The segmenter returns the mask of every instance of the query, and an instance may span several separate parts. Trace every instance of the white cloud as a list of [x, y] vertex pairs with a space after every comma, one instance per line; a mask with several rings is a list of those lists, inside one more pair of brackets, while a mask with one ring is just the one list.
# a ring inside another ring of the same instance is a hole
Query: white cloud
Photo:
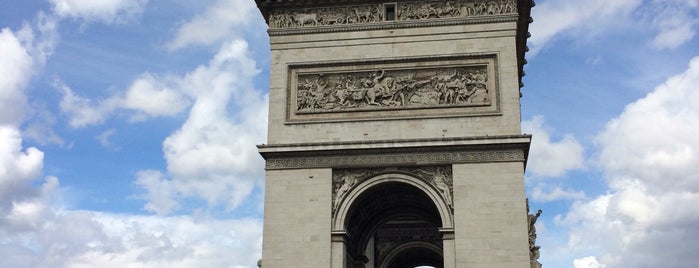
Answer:
[[72, 127], [82, 127], [102, 123], [119, 111], [128, 111], [131, 120], [141, 120], [150, 117], [175, 115], [190, 107], [189, 116], [183, 125], [163, 142], [164, 155], [167, 161], [167, 174], [151, 171], [144, 171], [138, 174], [135, 183], [147, 191], [142, 197], [148, 200], [145, 209], [162, 215], [167, 214], [178, 208], [178, 202], [188, 198], [200, 198], [206, 200], [210, 206], [223, 205], [230, 209], [237, 207], [252, 191], [256, 185], [260, 185], [263, 168], [263, 162], [254, 145], [264, 143], [266, 135], [267, 95], [254, 89], [253, 79], [259, 72], [254, 61], [249, 57], [247, 43], [240, 40], [226, 42], [207, 65], [200, 66], [182, 77], [145, 74], [134, 81], [126, 91], [100, 100], [93, 100], [76, 95], [66, 84], [55, 83], [64, 92], [60, 104], [62, 112], [68, 116]]
[[167, 217], [104, 213], [66, 209], [62, 207], [58, 178], [48, 177], [37, 185], [37, 180], [42, 175], [43, 153], [35, 148], [22, 149], [20, 133], [15, 127], [0, 126], [0, 253], [4, 267], [139, 267], [252, 267], [260, 257], [262, 225], [259, 219], [214, 219], [204, 216], [185, 216]]
[[596, 257], [592, 256], [589, 256], [578, 259], [575, 259], [573, 263], [574, 263], [574, 268], [602, 268], [606, 267], [605, 265], [601, 264], [597, 261]]
[[20, 206], [26, 207], [31, 206], [27, 204], [40, 194], [30, 186], [30, 182], [40, 176], [43, 165], [43, 152], [33, 147], [29, 148], [24, 151], [22, 149], [22, 140], [19, 131], [14, 127], [0, 125], [0, 218], [0, 226], [7, 223], [8, 218], [2, 216], [13, 214], [13, 219], [21, 217], [20, 213], [26, 210], [16, 208]]
[[699, 57], [693, 59], [685, 72], [669, 79], [646, 96], [627, 106], [622, 114], [608, 123], [605, 129], [597, 138], [601, 151], [599, 160], [610, 186], [610, 192], [586, 202], [577, 202], [562, 222], [570, 226], [571, 230], [569, 245], [572, 249], [587, 249], [598, 253], [593, 255], [599, 263], [611, 267], [690, 267], [699, 262], [695, 249], [699, 247], [699, 228], [699, 165], [699, 138], [699, 131], [696, 126], [699, 121]]
[[0, 108], [0, 124], [7, 124], [18, 125], [24, 118], [24, 113], [26, 109], [26, 98], [23, 93], [24, 88], [28, 81], [32, 71], [33, 61], [27, 50], [22, 44], [13, 31], [7, 28], [3, 28], [0, 32], [0, 78]]
[[[252, 267], [260, 257], [261, 239], [261, 221], [250, 219], [230, 220], [200, 219], [189, 216], [167, 217], [145, 216], [103, 213], [84, 211], [57, 210], [38, 219], [27, 219], [31, 227], [23, 230], [12, 230], [0, 226], [0, 232], [3, 236], [3, 242], [0, 246], [0, 256], [5, 256], [2, 263], [8, 267], [178, 267]], [[24, 210], [31, 211], [36, 210], [28, 206]]]
[[135, 80], [123, 94], [119, 93], [104, 99], [96, 101], [76, 95], [71, 88], [59, 80], [54, 85], [61, 90], [63, 94], [60, 104], [61, 111], [69, 116], [70, 125], [74, 127], [82, 127], [102, 123], [118, 110], [125, 110], [131, 112], [130, 121], [142, 121], [150, 117], [173, 116], [185, 110], [191, 101], [179, 91], [171, 88], [170, 83], [177, 87], [177, 82], [168, 77], [158, 77], [145, 73]]
[[535, 177], [559, 177], [563, 175], [568, 171], [576, 169], [580, 169], [584, 167], [584, 150], [582, 146], [572, 135], [568, 134], [564, 135], [562, 139], [558, 141], [552, 141], [549, 133], [544, 126], [544, 120], [542, 116], [537, 116], [529, 120], [522, 122], [523, 132], [532, 134], [532, 140], [527, 167], [527, 171]]
[[[262, 223], [256, 219], [215, 219], [198, 216], [166, 217], [103, 213], [65, 209], [61, 200], [58, 178], [49, 176], [42, 180], [43, 152], [33, 147], [23, 148], [20, 126], [26, 119], [26, 102], [25, 91], [33, 73], [42, 66], [52, 51], [55, 38], [55, 18], [39, 14], [37, 24], [18, 31], [0, 29], [0, 137], [0, 254], [3, 266], [12, 267], [252, 267], [260, 256]], [[166, 116], [182, 111], [189, 102], [177, 86], [178, 92], [157, 82], [160, 78], [143, 75], [123, 95], [119, 94], [100, 101], [93, 101], [77, 95], [67, 86], [57, 83], [64, 95], [60, 105], [71, 117], [71, 125], [82, 126], [100, 122], [119, 109], [134, 112], [132, 119], [141, 116]], [[251, 118], [229, 116], [225, 118], [228, 125], [224, 132], [214, 133], [216, 144], [223, 146], [230, 145], [228, 138], [242, 128], [258, 135], [257, 125], [247, 121], [259, 119], [255, 108], [264, 110], [260, 116], [266, 118], [266, 99], [258, 94], [243, 90], [227, 95], [237, 99], [224, 105], [222, 110], [246, 103], [256, 107], [239, 108]], [[118, 21], [123, 14], [132, 14], [123, 5], [117, 8], [103, 6], [117, 1], [53, 1], [58, 12], [66, 17], [79, 17], [86, 20]], [[220, 87], [251, 84], [249, 77], [255, 74], [254, 62], [242, 56], [236, 61], [228, 56], [239, 55], [228, 49], [231, 54], [223, 54], [219, 59], [226, 68], [221, 68], [221, 72], [231, 71], [237, 67], [241, 69], [230, 76], [211, 76], [222, 80], [209, 82]], [[206, 88], [188, 88], [188, 94], [205, 94]], [[144, 99], [167, 102], [170, 106], [156, 104], [145, 106]], [[42, 130], [44, 126], [37, 126], [24, 132], [30, 135]], [[241, 159], [245, 160], [253, 154], [243, 151]], [[69, 4], [65, 10], [59, 11], [59, 4]], [[208, 123], [215, 124], [224, 118], [218, 117]], [[108, 142], [109, 130], [102, 135]], [[245, 51], [244, 45], [239, 44], [241, 54]], [[227, 183], [225, 187], [231, 188], [234, 183]], [[254, 136], [257, 140], [264, 135]], [[196, 140], [205, 144], [209, 141]], [[156, 177], [156, 181], [165, 181]]]
[[144, 207], [146, 210], [157, 213], [159, 215], [164, 215], [179, 207], [174, 195], [178, 191], [172, 187], [174, 187], [172, 181], [166, 179], [164, 175], [160, 171], [152, 170], [142, 170], [137, 173], [136, 184], [147, 190], [147, 193], [140, 197], [149, 201]]
[[93, 0], [49, 0], [53, 6], [55, 13], [62, 17], [69, 17], [78, 19], [82, 19], [86, 21], [98, 21], [106, 23], [118, 22], [132, 18], [141, 14], [148, 0], [101, 0], [97, 1]]
[[119, 149], [119, 147], [113, 144], [110, 140], [111, 137], [115, 135], [117, 131], [114, 128], [104, 131], [95, 137], [96, 140], [104, 147], [114, 149]]
[[194, 197], [205, 199], [211, 205], [226, 203], [227, 208], [236, 208], [242, 200], [249, 195], [255, 185], [259, 183], [263, 167], [261, 158], [258, 154], [254, 145], [263, 143], [266, 137], [267, 97], [254, 89], [252, 78], [259, 72], [255, 66], [255, 62], [247, 56], [247, 44], [242, 41], [233, 41], [223, 46], [216, 56], [205, 66], [198, 67], [182, 79], [182, 91], [186, 92], [195, 99], [187, 120], [182, 127], [164, 141], [163, 148], [168, 165], [169, 178], [158, 176], [139, 177], [137, 182], [147, 190], [148, 203], [145, 208], [164, 215], [176, 207], [171, 201], [181, 198]]
[[169, 116], [177, 114], [185, 109], [189, 105], [189, 101], [179, 92], [170, 88], [160, 80], [162, 79], [149, 74], [144, 74], [132, 83], [122, 100], [120, 106], [126, 109], [130, 109], [135, 111], [139, 111], [151, 117], [160, 116]]
[[191, 45], [209, 45], [220, 41], [227, 40], [236, 35], [240, 35], [240, 31], [244, 30], [244, 27], [250, 27], [254, 24], [249, 23], [259, 14], [255, 6], [254, 1], [240, 0], [218, 0], [216, 3], [209, 7], [205, 13], [197, 16], [188, 22], [180, 26], [175, 37], [167, 45], [168, 49], [173, 50], [179, 49]]
[[116, 98], [107, 99], [96, 103], [89, 99], [77, 95], [66, 85], [62, 81], [57, 81], [54, 86], [60, 89], [63, 95], [59, 104], [61, 111], [69, 116], [69, 122], [72, 127], [83, 127], [89, 125], [96, 124], [104, 122], [109, 114], [118, 107], [117, 104]]
[[[56, 23], [56, 18], [44, 14], [39, 12], [33, 24], [25, 23], [20, 30], [14, 31], [8, 28], [0, 28], [0, 127], [6, 127], [15, 128], [25, 122], [27, 115], [30, 111], [25, 92], [31, 78], [44, 64], [46, 60], [52, 52], [57, 38]], [[34, 123], [29, 125], [28, 133], [34, 137], [52, 142], [62, 143], [61, 139], [54, 134], [48, 127]], [[38, 133], [39, 128], [44, 133]]]
[[615, 177], [629, 177], [639, 179], [649, 186], [660, 191], [683, 189], [699, 192], [699, 164], [699, 145], [698, 132], [696, 125], [699, 120], [699, 91], [697, 87], [699, 83], [699, 58], [694, 58], [690, 63], [689, 69], [684, 73], [669, 79], [645, 97], [625, 107], [623, 114], [608, 123], [605, 131], [599, 135], [598, 140], [601, 146], [600, 163], [606, 171]]

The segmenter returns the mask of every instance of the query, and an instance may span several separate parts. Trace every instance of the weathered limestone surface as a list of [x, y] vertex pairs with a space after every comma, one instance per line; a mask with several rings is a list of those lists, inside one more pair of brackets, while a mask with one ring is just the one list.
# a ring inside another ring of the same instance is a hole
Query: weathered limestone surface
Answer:
[[529, 262], [529, 251], [527, 233], [526, 214], [524, 190], [523, 169], [522, 163], [510, 162], [512, 163], [491, 163], [459, 164], [453, 166], [454, 178], [454, 189], [455, 215], [455, 227], [456, 267], [481, 267], [504, 268], [527, 267]]
[[330, 215], [332, 201], [331, 182], [331, 169], [299, 169], [297, 170], [267, 171], [266, 175], [264, 219], [263, 267], [300, 267], [307, 268], [330, 267], [331, 245], [330, 236], [331, 226]]

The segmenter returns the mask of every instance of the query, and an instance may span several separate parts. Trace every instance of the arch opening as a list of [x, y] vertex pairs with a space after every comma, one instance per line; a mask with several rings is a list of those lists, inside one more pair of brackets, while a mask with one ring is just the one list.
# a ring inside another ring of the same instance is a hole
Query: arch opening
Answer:
[[439, 230], [443, 225], [443, 216], [432, 198], [423, 190], [408, 183], [392, 180], [388, 180], [375, 184], [364, 190], [352, 200], [343, 223], [346, 234], [346, 244], [347, 267], [360, 268], [412, 268], [422, 266], [443, 267], [442, 236]]

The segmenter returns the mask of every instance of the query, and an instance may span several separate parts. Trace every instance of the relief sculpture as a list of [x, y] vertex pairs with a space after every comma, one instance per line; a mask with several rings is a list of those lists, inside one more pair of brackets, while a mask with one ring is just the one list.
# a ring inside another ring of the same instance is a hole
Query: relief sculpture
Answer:
[[373, 23], [383, 21], [383, 13], [382, 9], [383, 5], [377, 4], [373, 5], [348, 6], [340, 7], [328, 7], [315, 9], [293, 10], [286, 10], [274, 11], [269, 15], [269, 28], [293, 28], [319, 26], [341, 25], [363, 23]]
[[490, 101], [487, 70], [485, 65], [441, 68], [403, 70], [388, 70], [380, 69], [349, 73], [301, 74], [297, 78], [296, 112], [321, 112], [384, 109], [394, 109], [457, 105], [488, 105]]
[[[374, 4], [372, 5], [364, 5], [333, 7], [327, 7], [311, 9], [285, 10], [276, 10], [271, 12], [269, 19], [269, 28], [294, 28], [323, 26], [375, 23], [384, 21], [384, 4]], [[473, 0], [471, 1], [425, 1], [401, 2], [396, 4], [396, 20], [415, 20], [436, 19], [494, 15], [513, 14], [517, 13], [516, 0]]]
[[397, 16], [398, 20], [419, 20], [439, 18], [446, 18], [465, 17], [491, 15], [512, 14], [517, 13], [516, 2], [512, 0], [475, 0], [466, 2], [438, 1], [426, 1], [401, 3], [397, 8]]
[[382, 174], [391, 173], [400, 173], [407, 174], [420, 179], [426, 182], [434, 187], [442, 197], [448, 207], [453, 210], [452, 184], [453, 186], [452, 170], [450, 165], [444, 166], [431, 166], [409, 167], [383, 168], [359, 169], [334, 169], [332, 174], [333, 190], [332, 198], [333, 202], [333, 208], [332, 212], [333, 216], [346, 196], [355, 186], [366, 180]]

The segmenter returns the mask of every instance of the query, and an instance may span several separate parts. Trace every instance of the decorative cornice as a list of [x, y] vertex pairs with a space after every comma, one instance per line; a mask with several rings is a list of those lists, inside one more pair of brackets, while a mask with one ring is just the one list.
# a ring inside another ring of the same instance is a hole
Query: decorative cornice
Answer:
[[258, 145], [259, 152], [266, 160], [266, 169], [270, 170], [281, 169], [321, 168], [346, 168], [392, 166], [434, 165], [460, 163], [507, 162], [526, 162], [532, 135], [513, 135], [511, 136], [474, 137], [426, 139], [332, 142], [266, 145]]
[[344, 32], [357, 31], [386, 30], [394, 29], [433, 27], [446, 26], [463, 25], [476, 24], [495, 23], [518, 22], [517, 16], [509, 15], [499, 15], [493, 16], [473, 18], [459, 18], [439, 19], [419, 21], [393, 21], [368, 24], [362, 24], [339, 26], [323, 26], [302, 28], [268, 29], [268, 35], [273, 36], [298, 35], [308, 34]]
[[325, 155], [315, 156], [268, 158], [266, 164], [266, 170], [284, 169], [319, 168], [348, 167], [387, 166], [385, 165], [402, 166], [420, 164], [442, 164], [465, 163], [502, 162], [523, 162], [526, 160], [525, 151], [521, 149], [513, 149], [509, 150], [494, 150], [462, 152], [409, 153], [399, 154], [375, 154], [347, 155], [327, 156]]
[[447, 146], [451, 147], [472, 146], [483, 148], [506, 148], [517, 147], [517, 144], [529, 144], [532, 136], [529, 134], [521, 135], [478, 136], [464, 137], [426, 138], [407, 139], [348, 141], [326, 142], [293, 143], [279, 144], [263, 144], [257, 146], [263, 156], [278, 153], [282, 153], [287, 152], [297, 154], [301, 152], [336, 150], [361, 149], [392, 148], [442, 147]]

